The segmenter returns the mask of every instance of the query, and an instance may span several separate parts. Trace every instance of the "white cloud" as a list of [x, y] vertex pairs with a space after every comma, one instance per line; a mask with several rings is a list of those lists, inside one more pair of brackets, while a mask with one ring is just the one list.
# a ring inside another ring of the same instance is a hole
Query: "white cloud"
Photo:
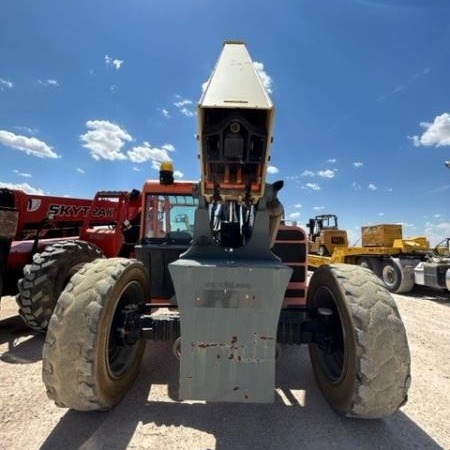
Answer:
[[175, 147], [171, 144], [166, 143], [162, 145], [161, 148], [168, 151], [174, 151], [175, 149]]
[[392, 90], [391, 94], [395, 94], [400, 92], [404, 90], [406, 86], [400, 85], [396, 87]]
[[117, 93], [119, 89], [117, 85], [111, 85], [110, 88], [110, 92], [113, 94]]
[[303, 187], [306, 189], [310, 189], [316, 191], [321, 189], [319, 185], [316, 183], [308, 183]]
[[309, 170], [305, 170], [301, 175], [303, 177], [313, 177], [315, 176], [314, 172], [313, 172]]
[[295, 203], [294, 208], [302, 208], [302, 204], [296, 204]]
[[288, 215], [289, 219], [295, 220], [300, 219], [301, 215], [301, 213], [299, 212], [295, 212]]
[[182, 178], [184, 177], [184, 173], [178, 170], [175, 170], [174, 173], [174, 177], [177, 178]]
[[189, 99], [181, 97], [180, 95], [175, 95], [175, 97], [176, 101], [172, 104], [179, 110], [179, 112], [187, 117], [193, 117], [196, 113], [190, 109], [189, 106], [193, 105], [193, 101]]
[[450, 189], [450, 184], [447, 184], [434, 189], [428, 192], [432, 194], [445, 191]]
[[363, 166], [364, 164], [363, 162], [357, 161], [358, 162], [353, 162], [352, 165], [354, 168], [359, 168]]
[[26, 154], [43, 158], [59, 158], [60, 156], [53, 151], [51, 146], [48, 145], [44, 142], [34, 137], [29, 138], [29, 137], [14, 134], [14, 133], [4, 130], [0, 130], [0, 143], [6, 146], [20, 150], [25, 152]]
[[427, 67], [422, 70], [414, 74], [412, 78], [414, 79], [422, 76], [427, 75], [431, 72], [431, 68], [429, 67]]
[[210, 80], [210, 77], [207, 81], [203, 82], [201, 86], [202, 92], [203, 93], [205, 92], [207, 87]]
[[379, 102], [383, 101], [390, 96], [395, 95], [405, 90], [406, 86], [404, 85], [399, 85], [397, 86], [389, 92], [385, 94], [382, 95], [375, 100], [378, 102]]
[[450, 237], [450, 222], [445, 222], [437, 224], [434, 224], [428, 221], [425, 225], [425, 234], [429, 240], [431, 246], [434, 246], [441, 242], [444, 238]]
[[420, 136], [416, 135], [411, 137], [415, 146], [433, 146], [437, 147], [444, 146], [450, 146], [450, 113], [444, 113], [439, 116], [436, 116], [433, 122], [421, 122], [419, 125], [427, 130]]
[[39, 130], [36, 128], [32, 128], [23, 126], [14, 127], [14, 128], [19, 131], [25, 132], [32, 135], [38, 134]]
[[18, 175], [23, 177], [28, 178], [32, 177], [32, 175], [28, 173], [24, 173], [19, 171], [20, 170], [14, 169], [13, 172]]
[[122, 160], [127, 158], [126, 155], [121, 152], [121, 150], [125, 143], [133, 140], [126, 130], [121, 128], [119, 125], [105, 120], [90, 120], [86, 122], [88, 130], [85, 134], [80, 135], [80, 140], [84, 142], [83, 146], [89, 149], [92, 157], [96, 160], [102, 159], [111, 160]]
[[105, 62], [107, 66], [112, 66], [116, 68], [116, 70], [119, 70], [124, 62], [123, 60], [113, 58], [107, 55], [105, 55]]
[[38, 78], [37, 83], [44, 86], [52, 86], [57, 87], [59, 86], [59, 82], [55, 79], [49, 79], [43, 80], [39, 79]]
[[361, 190], [361, 185], [355, 182], [352, 183], [352, 188], [356, 191], [357, 191]]
[[181, 100], [174, 102], [174, 106], [175, 106], [178, 108], [180, 108], [187, 105], [191, 105], [193, 103], [192, 100], [187, 99], [183, 99], [179, 96], [175, 96]]
[[180, 112], [187, 117], [192, 117], [196, 114], [195, 113], [187, 108], [182, 108], [181, 107]]
[[13, 85], [14, 84], [10, 81], [5, 79], [0, 78], [0, 91], [4, 91], [6, 89], [12, 89]]
[[76, 170], [78, 170], [76, 171], [82, 174], [86, 173], [85, 172], [85, 170], [81, 168], [77, 168]]
[[161, 108], [160, 111], [162, 115], [166, 118], [170, 118], [171, 117], [169, 111], [167, 109], [163, 108]]
[[0, 188], [14, 189], [23, 191], [30, 194], [43, 195], [44, 193], [43, 189], [33, 187], [31, 186], [27, 183], [23, 183], [17, 184], [0, 182]]
[[313, 210], [317, 211], [321, 211], [325, 209], [325, 207], [323, 206], [315, 206], [314, 205]]
[[375, 186], [373, 183], [371, 183], [368, 185], [368, 189], [373, 191], [377, 190], [376, 184]]
[[267, 172], [270, 174], [274, 174], [279, 173], [279, 169], [277, 167], [270, 165], [269, 165], [267, 169]]
[[332, 164], [336, 163], [337, 161], [337, 159], [333, 158], [331, 159], [329, 159], [326, 161]]
[[159, 170], [160, 162], [168, 161], [172, 160], [169, 155], [167, 148], [162, 148], [152, 147], [150, 143], [144, 142], [141, 146], [136, 146], [131, 150], [126, 152], [131, 162], [138, 163], [151, 162], [152, 168]]
[[327, 169], [325, 170], [321, 170], [317, 172], [317, 175], [323, 178], [334, 178], [335, 174], [335, 171], [333, 170]]
[[272, 92], [272, 84], [273, 80], [272, 79], [267, 73], [264, 69], [264, 64], [256, 61], [254, 61], [253, 64], [255, 69], [259, 76], [261, 80], [263, 85], [269, 94], [273, 93]]
[[142, 170], [140, 168], [135, 166], [135, 167], [132, 168], [133, 171], [139, 172]]

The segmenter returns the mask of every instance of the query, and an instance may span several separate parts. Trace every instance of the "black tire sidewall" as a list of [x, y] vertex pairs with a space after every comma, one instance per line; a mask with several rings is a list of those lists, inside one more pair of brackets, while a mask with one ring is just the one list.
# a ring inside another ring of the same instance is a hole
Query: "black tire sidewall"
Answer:
[[128, 390], [136, 377], [145, 347], [145, 340], [142, 339], [137, 342], [131, 351], [134, 352], [133, 360], [125, 373], [121, 376], [117, 378], [111, 376], [108, 369], [107, 358], [108, 360], [108, 342], [115, 311], [119, 303], [121, 295], [130, 283], [140, 280], [139, 284], [142, 290], [143, 299], [146, 293], [142, 286], [145, 286], [145, 274], [140, 270], [135, 267], [129, 267], [122, 273], [120, 277], [105, 297], [104, 302], [104, 308], [100, 320], [98, 321], [96, 334], [98, 339], [95, 345], [96, 354], [94, 366], [95, 368], [97, 381], [96, 385], [98, 390], [99, 403], [105, 408], [110, 408], [118, 402]]
[[350, 307], [343, 292], [329, 266], [321, 266], [314, 274], [308, 289], [308, 296], [307, 298], [308, 306], [314, 306], [316, 293], [319, 288], [326, 286], [333, 295], [343, 331], [344, 347], [344, 363], [341, 377], [335, 382], [331, 380], [322, 365], [321, 359], [319, 355], [320, 349], [314, 344], [309, 344], [309, 351], [312, 364], [317, 383], [325, 398], [332, 408], [340, 414], [346, 414], [351, 410], [356, 390], [357, 376], [358, 372], [357, 365], [357, 358], [355, 328], [352, 318]]

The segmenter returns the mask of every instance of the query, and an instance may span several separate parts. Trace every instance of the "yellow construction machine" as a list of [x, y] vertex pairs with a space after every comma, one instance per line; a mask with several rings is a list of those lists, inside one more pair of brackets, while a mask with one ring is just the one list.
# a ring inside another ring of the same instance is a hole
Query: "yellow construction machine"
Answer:
[[348, 247], [348, 242], [347, 231], [339, 229], [337, 216], [333, 214], [326, 214], [322, 215], [318, 215], [310, 219], [306, 225], [309, 231], [308, 243], [309, 247], [309, 252], [321, 256], [328, 256], [332, 255], [336, 247]]
[[350, 247], [348, 245], [336, 246], [330, 254], [313, 253], [310, 248], [308, 256], [308, 266], [313, 270], [325, 264], [343, 263], [361, 266], [370, 269], [381, 279], [388, 290], [395, 293], [406, 293], [412, 290], [415, 285], [422, 285], [437, 289], [445, 289], [450, 290], [450, 260], [448, 251], [450, 239], [446, 239], [431, 250], [427, 238], [423, 236], [403, 238], [402, 228], [401, 224], [379, 224], [361, 227], [361, 245]]

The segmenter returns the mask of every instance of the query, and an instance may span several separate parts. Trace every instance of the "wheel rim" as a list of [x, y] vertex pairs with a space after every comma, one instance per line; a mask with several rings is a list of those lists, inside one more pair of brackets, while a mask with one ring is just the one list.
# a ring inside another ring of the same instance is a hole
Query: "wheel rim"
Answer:
[[118, 379], [125, 375], [133, 364], [140, 344], [139, 340], [133, 344], [123, 344], [123, 340], [119, 340], [117, 333], [117, 329], [123, 327], [125, 317], [124, 312], [125, 307], [142, 303], [144, 302], [144, 296], [139, 282], [133, 282], [126, 285], [121, 292], [113, 314], [113, 318], [109, 330], [107, 341], [106, 364], [108, 372], [111, 378]]
[[383, 276], [383, 280], [388, 287], [393, 287], [397, 282], [398, 278], [397, 276], [397, 272], [393, 266], [389, 264], [388, 264], [383, 267], [382, 276]]
[[338, 384], [345, 374], [345, 361], [346, 357], [345, 346], [345, 330], [342, 324], [342, 319], [337, 304], [336, 298], [333, 292], [328, 288], [324, 286], [320, 286], [314, 294], [313, 303], [316, 308], [320, 307], [332, 309], [333, 314], [324, 320], [329, 321], [327, 327], [330, 331], [331, 344], [326, 348], [316, 345], [317, 354], [318, 360], [325, 374], [330, 382], [334, 384]]

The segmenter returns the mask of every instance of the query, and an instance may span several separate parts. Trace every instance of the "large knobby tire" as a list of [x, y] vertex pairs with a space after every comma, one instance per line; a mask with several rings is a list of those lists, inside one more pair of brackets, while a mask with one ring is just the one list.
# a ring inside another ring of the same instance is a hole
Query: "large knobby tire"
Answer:
[[25, 266], [23, 270], [23, 276], [18, 283], [19, 293], [16, 298], [19, 308], [19, 314], [28, 326], [37, 331], [45, 331], [59, 296], [72, 276], [86, 263], [99, 258], [104, 258], [102, 251], [95, 245], [82, 241], [71, 240], [58, 242], [46, 247], [44, 251], [33, 256], [33, 262]]
[[49, 324], [43, 351], [43, 378], [49, 398], [54, 400], [57, 406], [83, 411], [94, 410], [108, 410], [118, 403], [131, 386], [138, 372], [146, 341], [141, 339], [127, 344], [117, 339], [117, 330], [123, 323], [125, 309], [144, 306], [149, 297], [149, 285], [146, 272], [143, 265], [135, 260], [120, 258], [112, 258], [96, 261], [86, 265], [73, 277], [60, 297]]
[[406, 402], [408, 389], [410, 384], [410, 356], [406, 332], [394, 300], [378, 278], [370, 270], [356, 266], [341, 264], [323, 265], [315, 271], [310, 281], [307, 300], [309, 306], [325, 308], [334, 312], [328, 319], [334, 345], [327, 348], [314, 344], [309, 344], [310, 356], [317, 383], [325, 398], [333, 409], [341, 415], [360, 418], [382, 418], [393, 414]]

